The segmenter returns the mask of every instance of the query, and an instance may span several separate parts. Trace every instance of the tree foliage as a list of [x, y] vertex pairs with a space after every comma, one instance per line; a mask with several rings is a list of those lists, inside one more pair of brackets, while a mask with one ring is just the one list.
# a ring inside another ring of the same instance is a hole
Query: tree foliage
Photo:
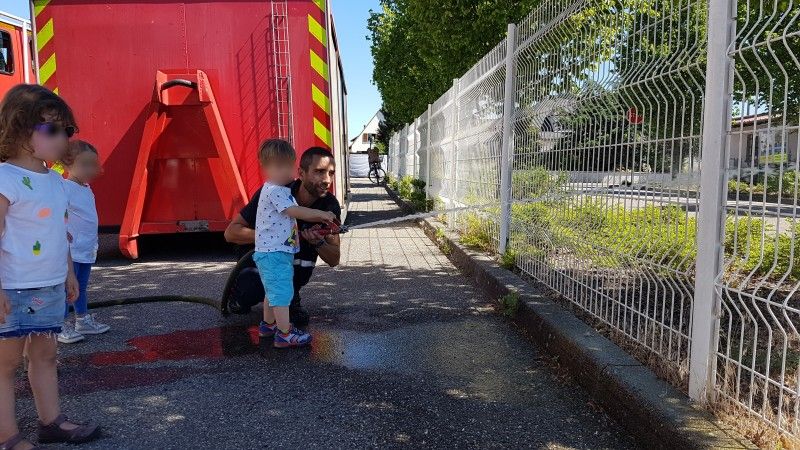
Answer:
[[541, 0], [457, 0], [440, 2], [425, 0], [382, 0], [382, 11], [372, 12], [368, 22], [374, 66], [373, 79], [382, 96], [384, 110], [399, 124], [411, 122], [452, 85], [452, 80], [463, 74], [504, 37], [508, 23], [520, 21]]
[[401, 123], [397, 123], [389, 113], [385, 109], [381, 110], [384, 119], [379, 122], [377, 135], [376, 136], [376, 145], [381, 154], [388, 154], [389, 143], [392, 134], [404, 125]]
[[[530, 121], [527, 136], [517, 137], [516, 149], [526, 165], [539, 164], [551, 170], [641, 170], [645, 167], [674, 174], [690, 168], [699, 151], [706, 70], [708, 21], [707, 0], [593, 0], [572, 11], [566, 19], [557, 11], [536, 26], [536, 42], [519, 52], [517, 66], [517, 105], [524, 111], [517, 115]], [[369, 25], [375, 62], [374, 80], [382, 94], [385, 111], [394, 118], [386, 130], [393, 131], [415, 119], [461, 75], [503, 38], [507, 22], [519, 22], [539, 1], [460, 0], [437, 2], [418, 0], [382, 0], [383, 10], [371, 14]], [[787, 0], [764, 1], [740, 0], [737, 4], [737, 39], [732, 49], [737, 73], [733, 83], [734, 107], [742, 115], [771, 113], [774, 120], [780, 117], [793, 127], [800, 115], [800, 3]], [[553, 154], [542, 154], [539, 132], [554, 132], [551, 115], [564, 133]]]

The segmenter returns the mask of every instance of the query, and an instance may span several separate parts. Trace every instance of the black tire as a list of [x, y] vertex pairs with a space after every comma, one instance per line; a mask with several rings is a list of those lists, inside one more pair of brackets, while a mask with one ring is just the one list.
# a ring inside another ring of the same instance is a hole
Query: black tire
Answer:
[[384, 169], [380, 168], [372, 168], [369, 173], [369, 180], [373, 183], [380, 185], [384, 184], [386, 177], [386, 173]]

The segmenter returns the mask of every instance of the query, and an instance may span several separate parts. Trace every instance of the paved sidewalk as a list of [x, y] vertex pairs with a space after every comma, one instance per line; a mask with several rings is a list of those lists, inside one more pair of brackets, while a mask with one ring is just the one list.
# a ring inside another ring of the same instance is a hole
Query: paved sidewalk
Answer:
[[[257, 339], [255, 328], [259, 312], [225, 319], [210, 306], [181, 303], [142, 304], [97, 310], [102, 319], [115, 327], [110, 334], [61, 348], [61, 377], [66, 412], [80, 418], [91, 417], [106, 425], [107, 438], [80, 448], [319, 448], [421, 446], [452, 448], [500, 447], [525, 448], [636, 448], [630, 437], [591, 402], [585, 392], [551, 372], [524, 337], [492, 311], [489, 299], [483, 298], [414, 224], [402, 223], [387, 227], [356, 230], [343, 236], [342, 264], [336, 268], [318, 267], [311, 284], [303, 290], [304, 303], [312, 313], [313, 349], [306, 351], [277, 351]], [[91, 296], [96, 299], [162, 294], [218, 296], [233, 262], [232, 251], [215, 239], [190, 240], [180, 248], [157, 245], [159, 252], [145, 253], [142, 261], [106, 260], [97, 266]], [[384, 192], [362, 180], [354, 180], [349, 223], [359, 223], [402, 214]], [[20, 411], [26, 430], [32, 430], [36, 418], [26, 386], [20, 382]]]

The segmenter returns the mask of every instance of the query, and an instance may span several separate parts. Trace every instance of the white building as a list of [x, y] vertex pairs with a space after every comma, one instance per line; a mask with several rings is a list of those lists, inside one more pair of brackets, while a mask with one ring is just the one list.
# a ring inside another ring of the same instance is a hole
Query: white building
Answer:
[[729, 160], [729, 169], [746, 168], [751, 168], [768, 165], [776, 166], [781, 165], [793, 167], [798, 158], [798, 146], [800, 142], [798, 135], [798, 127], [791, 123], [784, 123], [781, 117], [771, 117], [767, 115], [756, 115], [734, 120], [731, 128]]
[[377, 111], [364, 127], [360, 133], [356, 134], [354, 138], [350, 142], [349, 148], [351, 153], [366, 153], [369, 147], [369, 140], [370, 136], [374, 139], [378, 132], [380, 122], [384, 120], [384, 117], [381, 111]]
[[[374, 141], [378, 132], [380, 122], [385, 119], [383, 115], [379, 110], [373, 116], [364, 127], [350, 142], [349, 171], [350, 176], [356, 178], [363, 177], [367, 177], [370, 169], [367, 153], [370, 145], [370, 136]], [[386, 155], [382, 156], [384, 170], [386, 167]]]

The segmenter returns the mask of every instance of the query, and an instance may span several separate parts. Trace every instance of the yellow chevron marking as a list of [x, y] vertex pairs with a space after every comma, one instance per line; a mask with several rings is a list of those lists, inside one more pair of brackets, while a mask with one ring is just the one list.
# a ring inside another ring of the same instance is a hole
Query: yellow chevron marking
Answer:
[[310, 51], [310, 59], [312, 68], [321, 76], [327, 81], [328, 79], [328, 66], [322, 58], [312, 49]]
[[309, 14], [308, 17], [308, 23], [309, 31], [323, 46], [327, 46], [327, 42], [325, 30], [323, 26], [315, 19]]
[[56, 70], [56, 56], [54, 53], [40, 68], [40, 80], [41, 84], [45, 84], [54, 74]]
[[327, 146], [331, 147], [331, 133], [329, 129], [316, 118], [314, 118], [314, 131], [315, 135], [321, 139]]
[[53, 29], [53, 19], [51, 18], [42, 28], [37, 34], [37, 51], [41, 51], [45, 46], [53, 37], [54, 32]]
[[34, 16], [38, 16], [50, 2], [52, 0], [34, 0]]
[[316, 85], [312, 84], [312, 98], [315, 104], [325, 111], [328, 114], [330, 114], [330, 101], [327, 95], [325, 95], [323, 91], [319, 89]]

